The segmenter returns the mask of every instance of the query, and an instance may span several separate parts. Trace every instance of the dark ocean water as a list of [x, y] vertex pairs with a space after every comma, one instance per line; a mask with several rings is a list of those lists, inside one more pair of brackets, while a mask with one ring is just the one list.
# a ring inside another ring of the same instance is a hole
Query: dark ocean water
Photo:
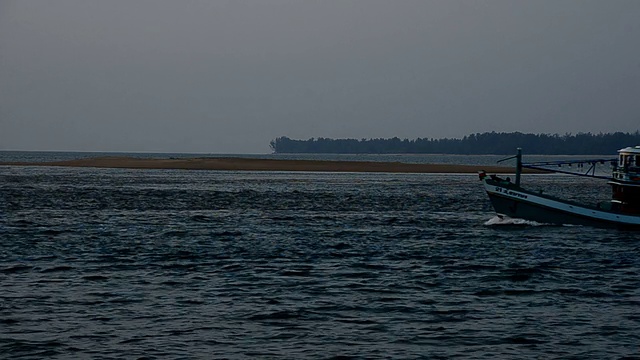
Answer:
[[[0, 166], [0, 358], [191, 359], [225, 358], [312, 359], [449, 359], [453, 358], [614, 359], [640, 359], [640, 237], [638, 233], [580, 227], [498, 221], [476, 175], [279, 173], [55, 168]], [[595, 202], [610, 196], [605, 183], [562, 175], [526, 176], [523, 183], [576, 200]]]

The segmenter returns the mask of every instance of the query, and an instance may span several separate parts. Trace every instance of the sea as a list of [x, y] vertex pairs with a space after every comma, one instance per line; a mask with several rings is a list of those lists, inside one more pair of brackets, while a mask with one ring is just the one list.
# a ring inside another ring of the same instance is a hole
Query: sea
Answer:
[[[640, 359], [640, 233], [579, 226], [556, 226], [496, 217], [476, 174], [423, 174], [104, 169], [37, 166], [0, 166], [0, 359]], [[523, 176], [522, 185], [588, 204], [611, 197], [606, 181], [558, 174]], [[394, 155], [265, 155], [271, 157], [453, 163], [494, 165], [499, 156]], [[94, 153], [0, 152], [0, 161], [43, 161], [98, 156]], [[133, 154], [144, 157], [190, 157], [195, 154]]]

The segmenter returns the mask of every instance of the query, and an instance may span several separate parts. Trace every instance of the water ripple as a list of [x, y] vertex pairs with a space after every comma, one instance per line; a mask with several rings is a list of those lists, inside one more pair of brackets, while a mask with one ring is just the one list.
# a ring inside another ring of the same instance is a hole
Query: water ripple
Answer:
[[[321, 359], [460, 358], [635, 358], [640, 341], [640, 263], [636, 233], [524, 223], [498, 223], [475, 176], [457, 175], [198, 172], [0, 167], [0, 303], [0, 354], [8, 358], [316, 358]], [[601, 194], [593, 182], [547, 176], [535, 177], [536, 182], [593, 201]]]

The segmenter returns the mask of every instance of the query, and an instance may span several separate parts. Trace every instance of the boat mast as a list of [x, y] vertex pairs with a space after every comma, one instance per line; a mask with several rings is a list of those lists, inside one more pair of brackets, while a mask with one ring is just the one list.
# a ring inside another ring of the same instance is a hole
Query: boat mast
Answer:
[[517, 148], [516, 161], [516, 177], [515, 182], [516, 186], [520, 186], [520, 182], [522, 170], [522, 150], [521, 148]]
[[516, 174], [515, 184], [516, 186], [520, 186], [520, 182], [523, 165], [522, 162], [522, 150], [521, 148], [517, 148], [517, 154], [514, 156], [499, 160], [496, 162], [500, 163], [504, 161], [516, 158]]

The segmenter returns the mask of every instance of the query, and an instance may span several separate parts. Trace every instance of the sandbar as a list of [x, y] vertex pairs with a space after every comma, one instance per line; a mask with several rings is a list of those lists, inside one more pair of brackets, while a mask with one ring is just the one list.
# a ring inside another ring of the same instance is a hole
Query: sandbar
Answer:
[[169, 169], [202, 170], [251, 171], [294, 171], [317, 172], [373, 172], [396, 173], [476, 173], [481, 170], [491, 173], [507, 174], [515, 172], [513, 167], [472, 165], [440, 164], [423, 164], [392, 162], [346, 161], [298, 160], [247, 158], [217, 157], [183, 158], [153, 158], [115, 157], [109, 156], [62, 161], [48, 162], [0, 162], [0, 165], [11, 166], [53, 166], [76, 167], [113, 168], [144, 169]]

